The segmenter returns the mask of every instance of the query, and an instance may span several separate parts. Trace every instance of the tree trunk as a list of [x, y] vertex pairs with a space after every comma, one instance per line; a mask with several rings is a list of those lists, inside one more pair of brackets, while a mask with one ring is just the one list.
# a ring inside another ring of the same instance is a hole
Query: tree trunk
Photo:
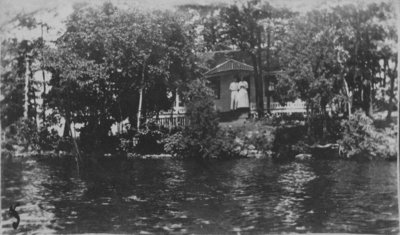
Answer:
[[389, 99], [388, 110], [386, 118], [387, 121], [391, 120], [391, 116], [394, 104], [393, 103], [393, 95], [394, 87], [393, 89], [394, 85], [394, 78], [390, 78], [390, 95]]
[[[256, 95], [260, 96], [259, 97], [257, 104], [258, 117], [264, 117], [264, 89], [263, 75], [262, 66], [261, 43], [261, 26], [257, 28], [257, 41], [258, 45], [257, 52], [257, 61], [258, 73], [259, 85], [260, 86], [256, 87]], [[258, 87], [258, 92], [257, 90]]]
[[262, 89], [262, 85], [260, 81], [261, 80], [259, 74], [258, 62], [257, 57], [256, 55], [252, 53], [251, 56], [253, 64], [254, 70], [255, 95], [256, 99], [256, 109], [259, 117], [262, 117], [263, 115], [263, 108]]
[[374, 84], [371, 82], [370, 81], [369, 88], [369, 95], [368, 112], [369, 112], [368, 115], [370, 117], [373, 119], [374, 107], [373, 105], [375, 93], [374, 95]]
[[29, 61], [28, 72], [29, 70], [28, 85], [28, 110], [28, 118], [32, 119], [34, 122], [37, 129], [39, 126], [39, 117], [37, 109], [38, 105], [37, 104], [35, 86], [33, 76], [32, 65], [32, 61]]
[[327, 119], [328, 117], [326, 109], [326, 104], [321, 104], [321, 109], [323, 116], [322, 125], [323, 123], [322, 132], [322, 139], [323, 141], [326, 140], [327, 134]]
[[372, 98], [373, 94], [371, 82], [369, 81], [364, 85], [363, 86], [363, 106], [365, 114], [371, 118], [373, 118], [373, 109], [372, 104], [373, 100]]
[[348, 117], [349, 119], [352, 113], [352, 102], [353, 96], [352, 91], [349, 90], [348, 84], [345, 78], [343, 78], [346, 94], [348, 101], [347, 99], [348, 109]]
[[[142, 110], [141, 114], [143, 122], [146, 123], [146, 126], [148, 121], [147, 116], [147, 112], [148, 112], [146, 103], [145, 101], [143, 102], [142, 100]], [[144, 91], [142, 92], [146, 92], [144, 88]], [[144, 94], [143, 96], [145, 96], [145, 93]]]
[[43, 49], [44, 45], [43, 32], [43, 24], [41, 24], [41, 28], [42, 46], [41, 50], [42, 60], [42, 69], [43, 85], [42, 102], [42, 110], [43, 126], [46, 121], [46, 102], [45, 98], [46, 92], [46, 81], [45, 72], [43, 68], [44, 66], [44, 60]]
[[315, 133], [313, 126], [314, 114], [315, 111], [313, 105], [309, 103], [309, 110], [310, 108], [309, 114], [307, 120], [307, 127], [308, 139], [309, 137], [311, 141], [314, 141], [314, 137]]
[[310, 118], [310, 106], [308, 102], [307, 101], [306, 108], [307, 124], [307, 135], [309, 138], [311, 134], [311, 130], [310, 123], [311, 123]]
[[46, 101], [45, 97], [46, 93], [46, 82], [45, 73], [43, 69], [42, 69], [43, 85], [42, 102], [42, 111], [43, 125], [46, 121]]
[[63, 137], [68, 137], [70, 133], [71, 119], [70, 121], [71, 117], [70, 112], [69, 110], [66, 110], [65, 119], [65, 124], [63, 133]]
[[169, 133], [171, 133], [173, 125], [174, 115], [174, 107], [172, 107], [171, 110], [170, 117], [170, 121], [168, 126], [169, 130]]
[[389, 100], [388, 109], [388, 114], [387, 112], [386, 120], [390, 120], [391, 119], [391, 115], [394, 107], [393, 99], [395, 98], [394, 91], [395, 77], [396, 79], [397, 73], [396, 75], [398, 63], [399, 62], [395, 61], [395, 66], [393, 71], [390, 71], [390, 69], [387, 65], [388, 69], [388, 73], [390, 80]]
[[139, 130], [141, 122], [140, 118], [141, 118], [142, 101], [143, 97], [143, 87], [141, 87], [139, 91], [139, 102], [137, 116], [137, 130]]
[[72, 132], [72, 127], [70, 124], [68, 128], [69, 130], [69, 134], [72, 138], [74, 146], [76, 153], [76, 158], [75, 158], [77, 163], [78, 169], [79, 171], [79, 163], [82, 162], [82, 159], [80, 151], [78, 145], [76, 141], [76, 136], [72, 133], [76, 133], [74, 127], [74, 132]]
[[137, 116], [137, 130], [141, 129], [140, 128], [141, 122], [140, 117], [141, 119], [141, 114], [143, 98], [143, 91], [144, 87], [143, 83], [144, 83], [145, 72], [146, 64], [146, 59], [143, 64], [142, 73], [141, 82], [139, 92], [139, 100]]
[[[33, 101], [32, 113], [32, 117], [34, 117], [36, 125], [36, 127], [39, 127], [39, 115], [37, 109], [38, 105], [37, 104], [36, 95], [34, 87], [32, 85], [31, 89], [31, 93]], [[33, 79], [32, 76], [31, 79]]]
[[[267, 113], [270, 114], [271, 114], [270, 104], [271, 102], [270, 98], [271, 98], [269, 87], [270, 87], [270, 78], [269, 74], [266, 77], [266, 85], [265, 90], [266, 88], [267, 104]], [[270, 71], [270, 49], [271, 37], [269, 28], [268, 27], [267, 38], [267, 56], [266, 60], [267, 64], [267, 72], [269, 73]]]
[[29, 90], [29, 63], [27, 55], [26, 57], [26, 62], [25, 60], [26, 66], [25, 79], [24, 96], [24, 118], [27, 119], [28, 117], [29, 98], [28, 96]]

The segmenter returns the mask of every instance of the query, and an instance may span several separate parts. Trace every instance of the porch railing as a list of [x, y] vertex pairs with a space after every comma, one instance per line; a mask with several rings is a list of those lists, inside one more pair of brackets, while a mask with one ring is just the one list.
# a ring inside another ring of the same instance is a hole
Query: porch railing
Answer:
[[[287, 105], [281, 105], [277, 102], [271, 102], [270, 107], [271, 111], [273, 114], [278, 113], [276, 114], [283, 113], [306, 113], [306, 107], [304, 102], [298, 100], [294, 102], [289, 102], [285, 104]], [[252, 113], [255, 112], [256, 112], [256, 107], [255, 103], [251, 103], [251, 109]], [[264, 103], [264, 111], [268, 110], [267, 109], [267, 105], [265, 101]]]
[[185, 114], [174, 114], [172, 117], [167, 115], [160, 115], [158, 119], [157, 118], [153, 118], [152, 121], [153, 121], [157, 124], [166, 127], [173, 127], [184, 126], [188, 124], [186, 119]]

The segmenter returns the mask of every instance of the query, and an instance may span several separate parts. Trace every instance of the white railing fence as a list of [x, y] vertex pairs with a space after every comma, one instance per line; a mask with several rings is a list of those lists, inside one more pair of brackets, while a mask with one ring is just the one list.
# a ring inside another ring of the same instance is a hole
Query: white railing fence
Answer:
[[152, 118], [151, 120], [155, 123], [161, 126], [170, 127], [174, 127], [183, 126], [187, 125], [187, 120], [185, 116], [185, 114], [176, 114], [171, 117], [171, 116], [164, 115], [160, 115], [158, 119], [156, 118]]

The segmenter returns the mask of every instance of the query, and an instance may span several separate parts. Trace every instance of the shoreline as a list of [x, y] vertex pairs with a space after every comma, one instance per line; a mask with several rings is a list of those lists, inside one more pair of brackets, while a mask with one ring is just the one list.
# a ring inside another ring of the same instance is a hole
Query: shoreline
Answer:
[[[363, 137], [368, 139], [365, 143], [374, 144], [381, 148], [363, 148], [356, 145], [351, 146], [350, 151], [359, 151], [355, 154], [350, 156], [348, 150], [344, 150], [346, 142], [342, 142], [344, 137], [340, 136], [335, 139], [315, 139], [307, 137], [307, 126], [303, 123], [299, 121], [282, 121], [272, 124], [267, 121], [271, 120], [236, 120], [233, 124], [228, 122], [219, 123], [221, 135], [217, 138], [224, 144], [229, 154], [222, 156], [210, 157], [218, 159], [257, 158], [257, 159], [266, 158], [294, 160], [325, 159], [349, 159], [370, 161], [373, 160], [385, 160], [392, 161], [397, 159], [393, 154], [393, 133], [387, 131], [389, 125], [396, 125], [396, 123], [388, 123], [383, 127], [375, 127], [375, 124], [369, 124], [374, 128], [372, 132]], [[164, 150], [156, 150], [151, 146], [147, 146], [141, 151], [137, 151], [133, 148], [128, 149], [102, 150], [91, 152], [83, 152], [84, 158], [116, 158], [137, 159], [184, 158], [188, 155], [180, 155], [175, 153], [167, 152], [164, 144]], [[45, 151], [37, 150], [32, 150], [32, 147], [25, 147], [14, 144], [2, 149], [2, 157], [14, 157], [61, 158], [75, 158], [76, 151], [72, 149], [70, 151], [50, 150]], [[171, 134], [166, 133], [163, 139], [168, 138]], [[378, 143], [373, 143], [378, 138], [383, 140]], [[391, 152], [384, 148], [389, 145]], [[344, 135], [343, 130], [339, 134]], [[162, 147], [162, 142], [158, 144]], [[373, 150], [369, 152], [365, 150]]]

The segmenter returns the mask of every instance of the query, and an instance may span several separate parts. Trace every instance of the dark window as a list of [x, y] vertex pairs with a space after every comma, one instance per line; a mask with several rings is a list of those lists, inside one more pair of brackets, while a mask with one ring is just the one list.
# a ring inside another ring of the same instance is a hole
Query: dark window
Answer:
[[273, 91], [275, 89], [274, 85], [276, 81], [276, 75], [272, 74], [268, 75], [265, 75], [264, 78], [264, 92], [266, 97], [267, 95], [267, 81], [266, 83], [267, 78], [271, 79], [269, 80], [270, 82], [269, 87], [269, 91]]
[[210, 88], [213, 90], [214, 94], [214, 98], [216, 99], [220, 99], [220, 78], [218, 77], [212, 77], [214, 78], [210, 79]]

